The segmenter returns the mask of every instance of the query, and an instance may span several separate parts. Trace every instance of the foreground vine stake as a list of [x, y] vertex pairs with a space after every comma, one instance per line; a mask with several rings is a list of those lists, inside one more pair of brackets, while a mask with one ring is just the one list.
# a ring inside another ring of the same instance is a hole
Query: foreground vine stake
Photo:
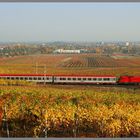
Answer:
[[10, 136], [8, 123], [7, 118], [7, 113], [6, 104], [4, 107], [4, 114], [3, 118], [2, 122], [3, 120], [2, 130], [6, 131], [4, 130], [6, 130], [7, 136], [8, 138]]

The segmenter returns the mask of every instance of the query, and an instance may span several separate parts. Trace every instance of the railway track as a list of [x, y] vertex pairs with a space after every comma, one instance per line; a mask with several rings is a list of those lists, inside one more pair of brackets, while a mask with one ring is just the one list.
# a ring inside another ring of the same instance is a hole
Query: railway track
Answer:
[[43, 84], [39, 84], [39, 86], [44, 86], [51, 85], [55, 87], [56, 86], [60, 87], [59, 86], [61, 87], [62, 86], [66, 87], [64, 86], [68, 87], [68, 86], [72, 87], [76, 86], [74, 87], [81, 87], [79, 86], [86, 87], [105, 87], [103, 88], [108, 87], [108, 88], [111, 87], [125, 88], [130, 89], [140, 89], [140, 85], [125, 85], [111, 84], [113, 85], [107, 84], [97, 84], [99, 85], [95, 84], [82, 84], [68, 83], [62, 83], [64, 84], [60, 83], [52, 83], [54, 84], [50, 83], [48, 83], [44, 85]]

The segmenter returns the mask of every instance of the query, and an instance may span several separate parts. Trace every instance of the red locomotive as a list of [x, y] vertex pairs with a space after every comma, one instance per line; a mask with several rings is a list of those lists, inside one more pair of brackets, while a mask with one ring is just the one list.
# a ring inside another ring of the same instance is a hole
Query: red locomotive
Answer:
[[119, 80], [118, 81], [119, 84], [140, 84], [140, 76], [120, 76]]

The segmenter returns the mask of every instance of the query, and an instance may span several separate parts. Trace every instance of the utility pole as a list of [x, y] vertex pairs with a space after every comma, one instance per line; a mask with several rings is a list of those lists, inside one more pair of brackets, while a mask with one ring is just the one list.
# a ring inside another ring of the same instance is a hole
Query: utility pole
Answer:
[[35, 73], [38, 74], [38, 63], [36, 61]]
[[45, 86], [46, 78], [46, 63], [44, 66], [44, 84]]

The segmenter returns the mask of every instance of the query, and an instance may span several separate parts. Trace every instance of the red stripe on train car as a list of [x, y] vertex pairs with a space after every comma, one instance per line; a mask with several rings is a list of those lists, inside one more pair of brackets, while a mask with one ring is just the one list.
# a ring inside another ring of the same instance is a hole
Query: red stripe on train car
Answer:
[[54, 75], [52, 76], [56, 76], [61, 77], [59, 76], [64, 77], [109, 77], [116, 78], [116, 76], [108, 75]]
[[48, 76], [52, 76], [54, 75], [42, 74], [0, 74], [0, 76], [45, 76], [43, 75]]
[[109, 77], [116, 78], [116, 76], [108, 75], [75, 75], [69, 74], [71, 75], [61, 74], [56, 74], [58, 75], [50, 74], [0, 74], [0, 76], [54, 76], [58, 77], [56, 76], [61, 77], [59, 76], [64, 77]]

